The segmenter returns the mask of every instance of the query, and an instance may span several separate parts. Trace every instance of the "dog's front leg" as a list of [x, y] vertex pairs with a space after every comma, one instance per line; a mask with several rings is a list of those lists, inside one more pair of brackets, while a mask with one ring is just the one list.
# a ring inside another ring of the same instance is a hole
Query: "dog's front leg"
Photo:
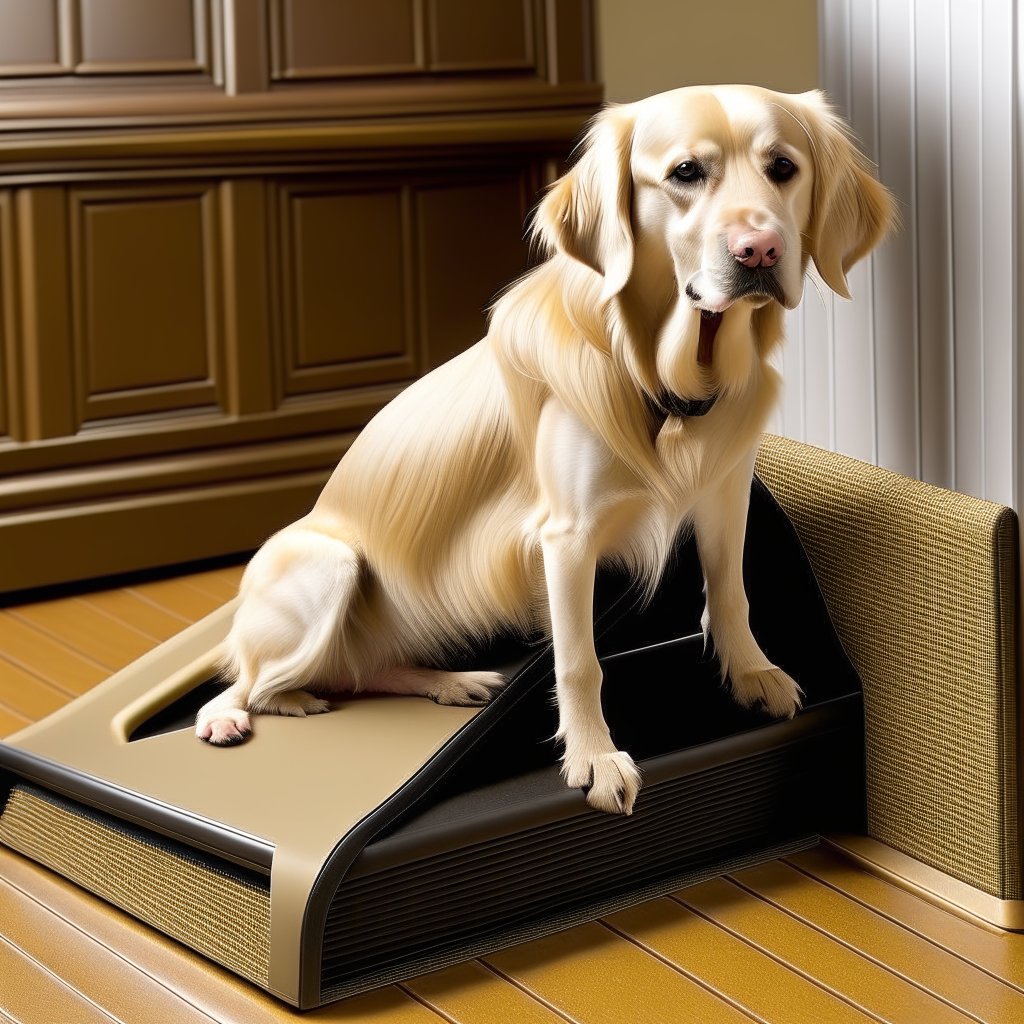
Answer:
[[802, 692], [794, 680], [768, 660], [752, 635], [749, 624], [749, 607], [742, 576], [742, 560], [754, 457], [752, 453], [701, 498], [694, 510], [694, 526], [699, 554], [705, 578], [706, 607], [702, 621], [705, 637], [711, 633], [720, 662], [723, 679], [728, 678], [733, 696], [744, 707], [761, 705], [774, 717], [792, 717], [801, 705]]
[[559, 722], [555, 738], [564, 744], [561, 773], [569, 787], [588, 787], [587, 800], [594, 807], [607, 812], [630, 814], [640, 786], [640, 774], [628, 752], [616, 750], [602, 712], [600, 694], [603, 674], [595, 652], [593, 626], [593, 595], [597, 559], [592, 540], [586, 531], [549, 521], [540, 532], [552, 628]]

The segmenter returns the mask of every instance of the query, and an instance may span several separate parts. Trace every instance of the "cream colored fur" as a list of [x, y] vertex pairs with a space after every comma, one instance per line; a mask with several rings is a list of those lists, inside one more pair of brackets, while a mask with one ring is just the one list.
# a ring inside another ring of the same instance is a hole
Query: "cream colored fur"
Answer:
[[[228, 646], [228, 672], [235, 682], [198, 715], [197, 734], [218, 745], [238, 742], [250, 732], [249, 711], [299, 715], [327, 710], [325, 698], [348, 689], [416, 693], [449, 703], [484, 702], [503, 681], [493, 673], [458, 673], [429, 669], [466, 644], [506, 626], [550, 630], [554, 647], [563, 777], [600, 809], [630, 813], [641, 782], [629, 753], [616, 750], [600, 708], [601, 673], [593, 643], [593, 583], [598, 562], [622, 562], [649, 588], [656, 584], [678, 531], [692, 523], [706, 579], [705, 631], [711, 634], [736, 700], [780, 716], [793, 716], [801, 699], [797, 684], [765, 658], [751, 634], [740, 568], [754, 452], [781, 385], [769, 359], [781, 339], [781, 306], [761, 296], [730, 299], [725, 238], [731, 227], [775, 230], [786, 250], [774, 271], [787, 307], [798, 304], [809, 259], [829, 286], [846, 295], [845, 271], [883, 237], [892, 219], [892, 202], [819, 94], [783, 95], [749, 87], [681, 89], [603, 112], [594, 120], [575, 167], [553, 185], [538, 209], [533, 232], [549, 257], [501, 296], [485, 339], [410, 386], [367, 425], [338, 466], [311, 513], [272, 537], [248, 565]], [[710, 371], [696, 362], [700, 312], [685, 290], [692, 283], [726, 298]], [[666, 389], [692, 399], [720, 393], [713, 411], [700, 418], [653, 417], [648, 399]], [[706, 175], [697, 185], [677, 182], [671, 172], [686, 160], [699, 162]], [[792, 181], [776, 183], [765, 170], [781, 154], [798, 166]]]

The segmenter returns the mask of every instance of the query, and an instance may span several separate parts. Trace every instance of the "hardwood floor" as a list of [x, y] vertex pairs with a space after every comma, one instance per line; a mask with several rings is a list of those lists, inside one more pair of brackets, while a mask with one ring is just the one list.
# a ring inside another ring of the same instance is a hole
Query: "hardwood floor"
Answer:
[[[973, 1021], [1007, 1024], [1024, 1020], [1024, 935], [1003, 933], [944, 911], [857, 868], [825, 846], [698, 885], [576, 928], [301, 1015], [188, 950], [16, 854], [0, 848], [0, 1021], [46, 1024], [81, 1022], [277, 1022], [295, 1019], [373, 1024], [544, 1024], [658, 1024], [762, 1021], [780, 1024], [886, 1021], [920, 1024]], [[0, 609], [0, 734], [6, 735], [49, 713], [234, 595], [242, 571], [237, 566]]]

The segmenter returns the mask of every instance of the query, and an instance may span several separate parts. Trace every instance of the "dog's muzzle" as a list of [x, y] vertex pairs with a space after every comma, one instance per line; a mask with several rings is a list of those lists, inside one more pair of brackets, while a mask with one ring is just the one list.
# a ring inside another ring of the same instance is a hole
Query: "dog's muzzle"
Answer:
[[685, 293], [698, 309], [716, 313], [724, 312], [727, 308], [740, 299], [752, 296], [762, 297], [786, 305], [785, 295], [774, 266], [769, 267], [759, 266], [751, 268], [734, 261], [731, 266], [724, 266], [717, 273], [712, 274], [703, 269], [691, 276], [685, 287]]

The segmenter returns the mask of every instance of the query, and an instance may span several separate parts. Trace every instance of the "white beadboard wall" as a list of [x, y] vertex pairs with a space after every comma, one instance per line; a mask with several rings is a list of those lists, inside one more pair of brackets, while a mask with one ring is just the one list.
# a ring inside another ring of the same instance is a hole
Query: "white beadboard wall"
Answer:
[[833, 101], [848, 118], [884, 182], [900, 199], [903, 229], [849, 275], [854, 301], [818, 294], [809, 282], [801, 308], [789, 315], [788, 340], [781, 363], [787, 387], [774, 428], [784, 434], [868, 460], [912, 476], [1021, 509], [1021, 346], [1020, 279], [1024, 266], [1021, 202], [1024, 20], [1015, 0], [819, 0], [821, 82]]

